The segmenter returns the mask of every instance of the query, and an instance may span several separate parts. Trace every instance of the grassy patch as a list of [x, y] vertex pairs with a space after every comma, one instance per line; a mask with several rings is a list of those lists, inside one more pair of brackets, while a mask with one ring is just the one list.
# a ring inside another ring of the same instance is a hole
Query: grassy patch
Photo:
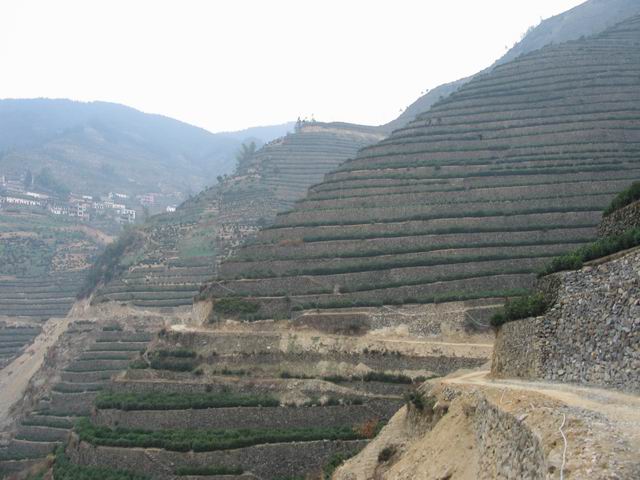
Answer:
[[173, 451], [192, 451], [201, 452], [242, 448], [261, 444], [316, 441], [321, 440], [358, 440], [366, 438], [351, 426], [328, 428], [265, 429], [203, 430], [178, 429], [151, 431], [132, 429], [113, 429], [92, 425], [88, 420], [84, 419], [77, 423], [76, 430], [82, 440], [95, 445], [123, 447], [160, 448]]
[[213, 307], [213, 312], [221, 314], [252, 314], [257, 312], [260, 308], [259, 304], [236, 297], [218, 299]]
[[555, 258], [540, 272], [540, 276], [548, 275], [556, 272], [568, 270], [577, 270], [581, 268], [585, 262], [600, 258], [628, 249], [635, 247], [640, 245], [640, 228], [634, 228], [627, 231], [620, 235], [607, 237], [585, 246], [565, 255]]
[[[155, 351], [150, 354], [150, 366], [152, 369], [163, 370], [167, 370], [181, 372], [186, 372], [193, 371], [198, 364], [196, 353], [194, 351], [185, 349], [180, 349], [178, 350], [159, 350]], [[137, 368], [142, 368], [142, 364], [136, 365]]]
[[57, 450], [53, 467], [53, 473], [55, 480], [149, 480], [150, 477], [122, 470], [116, 470], [112, 468], [104, 468], [84, 466], [78, 465], [71, 463], [65, 453], [62, 447]]
[[219, 408], [230, 407], [277, 407], [280, 403], [277, 398], [265, 395], [241, 395], [229, 393], [167, 393], [157, 392], [135, 393], [125, 393], [103, 392], [96, 397], [95, 404], [98, 409], [143, 410], [167, 410]]
[[323, 468], [323, 480], [331, 480], [334, 472], [349, 459], [354, 456], [358, 452], [354, 451], [349, 452], [339, 452], [334, 454]]
[[490, 321], [494, 327], [498, 327], [508, 322], [526, 318], [539, 316], [545, 313], [549, 308], [551, 303], [547, 296], [539, 292], [529, 295], [514, 299], [507, 300], [504, 307], [499, 311], [493, 315]]
[[202, 476], [225, 475], [240, 475], [244, 473], [243, 469], [239, 467], [213, 466], [207, 466], [203, 467], [178, 467], [175, 472], [177, 476]]
[[628, 205], [640, 199], [640, 182], [634, 182], [630, 187], [620, 193], [614, 198], [610, 204], [604, 211], [604, 216], [607, 216], [618, 210], [623, 208]]

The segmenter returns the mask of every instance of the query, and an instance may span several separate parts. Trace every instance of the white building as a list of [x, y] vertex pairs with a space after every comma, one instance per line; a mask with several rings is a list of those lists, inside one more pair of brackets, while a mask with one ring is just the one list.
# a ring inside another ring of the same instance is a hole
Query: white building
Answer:
[[0, 197], [0, 201], [7, 204], [26, 206], [40, 206], [43, 204], [37, 200], [28, 199], [17, 197], [5, 196], [7, 197]]

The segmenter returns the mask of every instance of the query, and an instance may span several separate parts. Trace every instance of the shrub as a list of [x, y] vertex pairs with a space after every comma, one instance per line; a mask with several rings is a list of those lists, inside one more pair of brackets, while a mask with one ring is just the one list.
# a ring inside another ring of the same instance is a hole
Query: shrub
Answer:
[[163, 358], [171, 357], [182, 358], [196, 358], [196, 354], [195, 351], [188, 349], [178, 349], [172, 350], [160, 349], [156, 351], [159, 356]]
[[96, 445], [130, 448], [136, 447], [145, 448], [160, 448], [172, 451], [186, 452], [191, 451], [199, 452], [243, 448], [255, 445], [275, 443], [304, 442], [323, 440], [340, 440], [344, 441], [366, 439], [355, 429], [349, 426], [326, 428], [256, 429], [203, 430], [183, 429], [174, 429], [151, 431], [119, 428], [113, 429], [93, 425], [88, 419], [82, 419], [76, 425], [75, 429], [81, 440]]
[[242, 468], [238, 467], [214, 466], [208, 466], [204, 467], [181, 467], [177, 468], [175, 473], [179, 476], [203, 476], [226, 475], [241, 475], [245, 472]]
[[138, 358], [132, 361], [131, 361], [128, 367], [128, 368], [133, 369], [146, 369], [150, 366], [148, 362], [142, 358]]
[[539, 316], [545, 313], [550, 306], [550, 299], [542, 293], [538, 292], [533, 294], [515, 299], [507, 300], [504, 307], [500, 311], [493, 315], [490, 321], [492, 326], [497, 327], [508, 322], [526, 318]]
[[109, 325], [102, 328], [102, 331], [107, 332], [117, 331], [119, 332], [123, 330], [123, 329], [120, 325], [114, 324], [116, 325]]
[[371, 382], [373, 381], [389, 383], [406, 384], [412, 384], [413, 380], [409, 377], [405, 375], [399, 374], [390, 374], [382, 372], [367, 372], [361, 379], [366, 382]]
[[539, 276], [544, 276], [553, 273], [566, 270], [576, 270], [581, 268], [585, 262], [604, 257], [640, 245], [640, 228], [633, 228], [619, 235], [606, 237], [595, 242], [580, 248], [572, 252], [554, 259], [539, 273]]
[[199, 409], [233, 407], [276, 407], [281, 404], [277, 398], [265, 395], [244, 395], [229, 393], [173, 393], [153, 392], [135, 393], [103, 392], [96, 397], [95, 402], [96, 407], [100, 409], [141, 410], [164, 410]]
[[432, 411], [436, 401], [435, 397], [426, 396], [425, 394], [419, 391], [415, 390], [406, 393], [404, 397], [407, 405], [411, 407], [411, 405], [421, 412], [425, 411], [429, 412]]
[[381, 463], [387, 462], [395, 455], [396, 451], [396, 447], [394, 446], [387, 446], [380, 451], [378, 455], [378, 462]]
[[86, 277], [84, 285], [78, 294], [78, 298], [87, 298], [100, 283], [106, 283], [120, 274], [128, 267], [122, 263], [126, 252], [134, 248], [136, 244], [142, 241], [142, 236], [140, 232], [131, 229], [125, 231], [115, 242], [107, 246], [104, 252], [99, 256], [90, 269]]
[[216, 301], [213, 308], [214, 312], [222, 314], [252, 314], [257, 312], [260, 307], [257, 303], [251, 302], [238, 297], [231, 297], [227, 298], [222, 298]]
[[323, 480], [331, 480], [334, 472], [338, 468], [343, 464], [350, 458], [354, 456], [357, 452], [353, 451], [344, 453], [340, 452], [334, 454], [323, 468]]
[[198, 363], [196, 357], [196, 353], [190, 350], [183, 349], [179, 350], [158, 350], [151, 353], [150, 358], [150, 366], [152, 369], [176, 371], [181, 372], [189, 372], [194, 370]]
[[634, 182], [630, 187], [620, 193], [615, 197], [607, 208], [603, 212], [604, 216], [607, 216], [618, 210], [623, 208], [628, 205], [640, 199], [640, 182]]
[[53, 477], [56, 480], [149, 480], [147, 476], [121, 470], [117, 470], [110, 468], [102, 468], [77, 465], [70, 462], [64, 451], [64, 447], [59, 447], [56, 451], [53, 469]]
[[354, 427], [354, 431], [355, 431], [363, 438], [370, 439], [376, 436], [376, 435], [383, 426], [377, 418], [373, 418], [358, 425]]

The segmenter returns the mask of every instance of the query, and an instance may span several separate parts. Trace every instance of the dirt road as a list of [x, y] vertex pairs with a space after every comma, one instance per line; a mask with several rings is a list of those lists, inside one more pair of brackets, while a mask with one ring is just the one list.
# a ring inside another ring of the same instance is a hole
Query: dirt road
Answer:
[[10, 414], [12, 407], [22, 400], [30, 380], [42, 365], [50, 347], [55, 344], [64, 331], [68, 328], [71, 318], [51, 318], [43, 326], [42, 331], [24, 353], [0, 371], [0, 431], [5, 430], [10, 423]]
[[601, 388], [563, 384], [506, 379], [490, 379], [488, 371], [477, 371], [443, 379], [444, 383], [473, 385], [501, 389], [536, 392], [560, 401], [569, 406], [576, 407], [602, 414], [615, 425], [628, 441], [640, 451], [640, 396]]

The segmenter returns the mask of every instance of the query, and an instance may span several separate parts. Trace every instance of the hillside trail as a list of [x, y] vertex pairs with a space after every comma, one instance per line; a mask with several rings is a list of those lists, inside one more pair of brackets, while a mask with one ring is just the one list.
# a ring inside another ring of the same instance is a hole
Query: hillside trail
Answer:
[[630, 443], [640, 451], [640, 395], [593, 387], [569, 384], [565, 384], [509, 379], [494, 379], [489, 376], [490, 371], [482, 370], [483, 371], [463, 372], [441, 380], [445, 383], [478, 386], [503, 390], [528, 391], [538, 393], [555, 399], [569, 406], [591, 411], [605, 416]]
[[50, 318], [43, 326], [41, 332], [22, 354], [9, 364], [0, 370], [0, 431], [5, 430], [11, 423], [11, 413], [12, 407], [22, 400], [31, 379], [41, 367], [46, 358], [49, 348], [53, 346], [67, 329], [73, 319], [68, 318]]
[[[392, 343], [412, 345], [419, 345], [423, 344], [459, 347], [478, 347], [493, 348], [493, 343], [452, 342], [433, 340], [413, 340], [397, 338], [383, 338], [385, 343], [394, 344]], [[170, 326], [172, 330], [183, 332], [201, 332], [205, 333], [215, 331], [211, 328], [190, 326], [191, 325], [178, 324]], [[245, 330], [237, 330], [223, 329], [224, 333], [231, 333], [241, 334], [252, 333]], [[323, 336], [333, 338], [341, 338], [341, 335], [330, 334], [322, 333]], [[374, 335], [365, 337], [371, 340], [382, 340]], [[309, 332], [309, 335], [317, 335], [319, 332]], [[291, 331], [301, 335], [301, 332]], [[275, 331], [274, 334], [282, 332]], [[263, 332], [255, 332], [262, 334]]]

